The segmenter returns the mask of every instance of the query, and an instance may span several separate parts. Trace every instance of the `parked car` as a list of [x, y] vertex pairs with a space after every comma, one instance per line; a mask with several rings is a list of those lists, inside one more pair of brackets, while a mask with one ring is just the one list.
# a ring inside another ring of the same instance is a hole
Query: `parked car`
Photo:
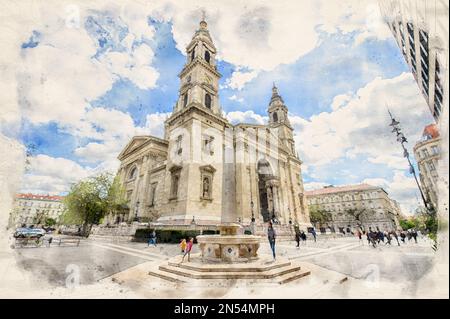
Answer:
[[17, 228], [14, 234], [14, 238], [39, 238], [45, 235], [46, 233], [47, 232], [43, 229], [37, 228]]

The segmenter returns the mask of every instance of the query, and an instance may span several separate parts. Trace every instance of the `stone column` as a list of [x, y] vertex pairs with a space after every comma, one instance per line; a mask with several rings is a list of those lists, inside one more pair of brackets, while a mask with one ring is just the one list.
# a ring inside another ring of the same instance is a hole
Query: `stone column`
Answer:
[[269, 217], [272, 217], [273, 205], [273, 201], [272, 190], [270, 185], [266, 185], [267, 199], [268, 205], [268, 209]]
[[278, 194], [278, 190], [277, 186], [272, 186], [273, 198], [273, 205], [276, 218], [279, 219], [279, 207]]

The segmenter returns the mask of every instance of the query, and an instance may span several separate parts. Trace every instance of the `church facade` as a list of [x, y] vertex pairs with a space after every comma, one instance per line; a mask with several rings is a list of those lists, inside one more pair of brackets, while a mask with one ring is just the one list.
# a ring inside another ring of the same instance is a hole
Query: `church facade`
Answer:
[[242, 124], [233, 125], [224, 117], [219, 100], [219, 80], [221, 76], [216, 67], [216, 49], [211, 38], [205, 21], [201, 21], [198, 29], [186, 49], [187, 61], [179, 75], [180, 79], [179, 97], [171, 115], [166, 119], [164, 137], [135, 136], [117, 157], [121, 163], [118, 174], [125, 188], [129, 209], [120, 216], [110, 216], [110, 222], [141, 220], [155, 221], [163, 225], [188, 225], [194, 222], [198, 225], [216, 225], [222, 222], [234, 222], [262, 224], [273, 219], [284, 225], [296, 225], [304, 229], [310, 225], [308, 208], [304, 192], [301, 170], [301, 161], [296, 153], [293, 132], [288, 116], [288, 109], [274, 84], [267, 110], [269, 118], [268, 125]]

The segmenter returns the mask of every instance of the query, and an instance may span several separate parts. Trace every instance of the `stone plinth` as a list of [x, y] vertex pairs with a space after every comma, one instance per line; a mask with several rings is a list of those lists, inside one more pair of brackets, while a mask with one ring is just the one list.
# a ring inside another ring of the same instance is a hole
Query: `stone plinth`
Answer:
[[257, 251], [259, 248], [261, 238], [258, 236], [238, 234], [241, 229], [240, 224], [226, 223], [219, 225], [220, 235], [205, 235], [197, 236], [197, 240], [201, 251], [202, 260], [205, 262], [225, 262], [229, 263], [240, 262], [246, 262], [258, 259]]

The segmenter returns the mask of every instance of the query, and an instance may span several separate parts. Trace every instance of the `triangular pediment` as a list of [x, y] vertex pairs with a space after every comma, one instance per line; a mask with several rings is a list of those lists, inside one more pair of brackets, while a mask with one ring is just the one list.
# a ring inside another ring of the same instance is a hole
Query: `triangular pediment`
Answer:
[[132, 152], [150, 139], [150, 137], [148, 136], [136, 136], [132, 138], [132, 139], [125, 147], [119, 155], [118, 158], [119, 160]]

